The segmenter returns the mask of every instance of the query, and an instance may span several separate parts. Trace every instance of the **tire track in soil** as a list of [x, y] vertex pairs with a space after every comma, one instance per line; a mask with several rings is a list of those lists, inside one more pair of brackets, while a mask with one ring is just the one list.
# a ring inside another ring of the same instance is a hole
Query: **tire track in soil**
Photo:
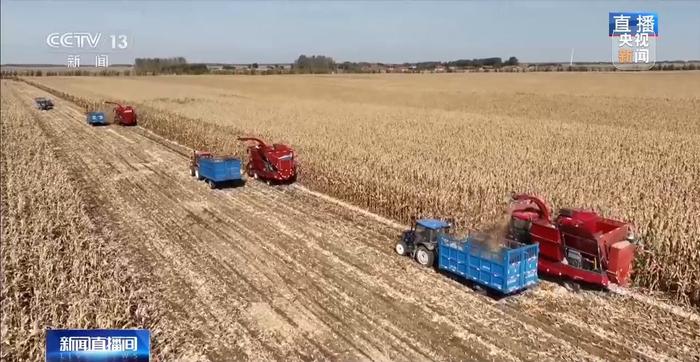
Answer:
[[217, 231], [219, 234], [223, 234], [223, 231], [219, 230]]
[[[202, 272], [195, 267], [199, 265], [207, 265], [206, 261], [199, 260], [199, 264], [192, 264], [190, 258], [178, 258], [178, 252], [173, 250], [173, 246], [167, 243], [177, 241], [182, 242], [183, 238], [176, 234], [154, 235], [151, 239], [159, 242], [151, 245], [147, 242], [143, 243], [148, 246], [150, 250], [160, 251], [159, 257], [164, 260], [171, 260], [177, 262], [174, 268], [169, 271], [171, 275], [181, 274], [181, 279], [184, 283], [192, 286], [192, 291], [203, 300], [212, 303], [215, 296], [210, 292], [201, 288], [202, 282], [195, 276]], [[141, 230], [147, 232], [163, 225], [157, 218], [150, 221], [145, 220], [131, 209], [122, 209], [119, 214], [126, 215], [132, 215], [131, 219], [136, 220], [131, 222], [132, 228], [136, 224], [142, 224]], [[152, 194], [152, 190], [145, 188], [140, 183], [126, 182], [121, 181], [114, 189], [116, 194], [128, 194], [136, 191], [138, 195], [147, 195]], [[137, 197], [126, 201], [138, 206], [139, 210], [162, 215], [162, 210], [153, 209], [148, 206], [160, 201], [146, 198], [141, 199]], [[228, 332], [237, 339], [245, 339], [246, 334], [258, 338], [249, 326], [242, 326], [234, 323], [233, 331], [218, 331], [218, 333]], [[204, 320], [223, 322], [221, 314], [214, 313], [217, 310], [203, 310], [200, 314], [204, 315]], [[268, 345], [263, 343], [257, 347], [265, 351], [255, 352], [270, 357], [274, 355]], [[197, 249], [188, 248], [179, 252], [194, 255], [200, 254]], [[240, 285], [233, 284], [235, 288], [244, 289]], [[238, 329], [242, 329], [245, 336], [241, 335]], [[198, 306], [188, 306], [196, 310]], [[208, 329], [217, 326], [207, 325]]]
[[[89, 144], [90, 142], [89, 138], [81, 137], [84, 135], [84, 131], [80, 129], [74, 129], [72, 128], [64, 129], [64, 126], [70, 121], [64, 120], [60, 120], [62, 124], [58, 126], [62, 128], [58, 130], [58, 136], [72, 137], [76, 137], [75, 142], [68, 142], [68, 144], [63, 144], [62, 150], [64, 151], [80, 144]], [[80, 167], [74, 168], [73, 170], [73, 174], [77, 174], [79, 179], [82, 179], [86, 182], [97, 179], [103, 179], [103, 177], [90, 177], [86, 176], [91, 172], [85, 172], [85, 170], [95, 169], [90, 162], [85, 162], [79, 157], [73, 157], [70, 161], [80, 161]], [[102, 195], [102, 200], [105, 205], [109, 205], [109, 198], [103, 197], [110, 194], [99, 192], [94, 192], [98, 197]], [[186, 287], [190, 285], [182, 279], [178, 282], [178, 287]], [[204, 315], [203, 320], [212, 320], [211, 315]], [[133, 227], [133, 220], [126, 220], [130, 227]], [[168, 264], [162, 264], [159, 266], [167, 268]], [[227, 354], [228, 358], [237, 354]], [[118, 195], [110, 195], [114, 197], [120, 198]], [[147, 230], [140, 230], [147, 234]], [[176, 272], [171, 274], [177, 276]], [[96, 185], [100, 185], [102, 183], [96, 183]], [[123, 217], [123, 214], [117, 217]], [[65, 155], [65, 151], [61, 153]], [[177, 305], [177, 302], [172, 305]], [[191, 315], [186, 316], [191, 318]], [[95, 170], [96, 173], [99, 170]], [[133, 154], [129, 156], [134, 156]]]
[[[95, 224], [100, 225], [110, 217], [101, 213], [95, 213], [94, 210], [97, 205], [110, 205], [105, 202], [104, 194], [92, 192], [88, 192], [84, 195], [91, 201], [89, 206], [91, 209], [91, 217], [96, 218], [98, 222]], [[75, 165], [68, 164], [75, 167], [67, 167], [67, 170], [71, 177], [79, 183], [90, 182], [89, 178], [84, 171], [87, 167], [87, 163], [81, 162], [82, 168]], [[60, 147], [56, 145], [56, 137], [50, 137], [54, 144], [53, 150], [59, 157], [65, 160], [71, 160], [65, 151], [66, 146]], [[51, 128], [43, 122], [38, 122], [39, 125], [46, 136], [54, 134]], [[55, 114], [51, 114], [51, 121], [57, 121], [62, 123], [59, 127], [66, 123], [64, 120], [55, 118]], [[178, 317], [183, 317], [183, 315], [178, 313], [177, 308], [173, 308], [167, 312], [174, 314], [178, 314]], [[19, 91], [25, 95], [25, 99], [29, 97], [25, 89]], [[116, 221], [118, 226], [121, 224], [121, 220], [113, 219], [112, 221]], [[70, 161], [80, 161], [79, 157]], [[58, 100], [56, 105], [58, 106], [62, 101]], [[179, 287], [187, 287], [183, 284], [180, 284]], [[69, 148], [76, 145], [75, 144], [67, 146]], [[58, 132], [66, 132], [64, 129]], [[171, 307], [177, 307], [174, 303]], [[55, 113], [61, 113], [60, 111]]]
[[[185, 178], [187, 153], [139, 128], [91, 128], [82, 121], [82, 113], [60, 99], [55, 119], [42, 118], [54, 141], [63, 144], [66, 161], [78, 170], [86, 170], [84, 180], [131, 234], [142, 233], [131, 241], [132, 247], [140, 249], [172, 293], [169, 297], [181, 316], [198, 319], [198, 333], [222, 345], [211, 350], [211, 357], [298, 359], [454, 360], [483, 359], [570, 359], [689, 359], [700, 347], [697, 334], [699, 326], [631, 300], [588, 293], [573, 295], [550, 292], [551, 284], [498, 303], [474, 293], [460, 283], [420, 268], [406, 258], [399, 258], [390, 251], [396, 230], [291, 188], [271, 188], [250, 181], [243, 189], [210, 191], [204, 184]], [[634, 319], [630, 312], [671, 321], [674, 328], [662, 328], [652, 320]], [[262, 323], [249, 313], [251, 308], [271, 315]], [[101, 177], [113, 181], [93, 182]], [[91, 151], [82, 153], [76, 146]]]

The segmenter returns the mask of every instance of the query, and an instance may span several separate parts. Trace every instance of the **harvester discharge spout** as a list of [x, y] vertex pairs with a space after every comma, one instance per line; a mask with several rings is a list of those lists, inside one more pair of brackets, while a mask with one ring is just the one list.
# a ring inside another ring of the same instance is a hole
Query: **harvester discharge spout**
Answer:
[[108, 104], [115, 105], [120, 108], [123, 108], [123, 106], [119, 103], [111, 101], [105, 101], [104, 104]]
[[267, 147], [266, 143], [263, 141], [257, 138], [251, 137], [238, 137], [238, 140], [241, 141], [245, 142], [248, 141], [256, 142], [260, 147]]
[[534, 196], [526, 194], [512, 194], [512, 200], [520, 202], [530, 202], [536, 205], [539, 210], [539, 214], [541, 219], [545, 220], [551, 223], [551, 210], [541, 198]]

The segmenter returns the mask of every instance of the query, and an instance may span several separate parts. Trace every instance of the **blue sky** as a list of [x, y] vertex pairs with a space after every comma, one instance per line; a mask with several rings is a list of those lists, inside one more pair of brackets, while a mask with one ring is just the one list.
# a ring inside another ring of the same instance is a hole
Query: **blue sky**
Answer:
[[373, 2], [357, 1], [299, 1], [289, 2], [267, 1], [253, 2], [231, 1], [171, 1], [159, 0], [127, 1], [36, 1], [2, 0], [1, 11], [1, 63], [65, 63], [67, 54], [55, 51], [46, 45], [47, 34], [55, 32], [101, 32], [104, 44], [110, 43], [109, 34], [125, 34], [129, 36], [129, 45], [126, 50], [109, 53], [111, 63], [131, 63], [135, 57], [185, 56], [190, 62], [262, 63], [271, 62], [292, 62], [299, 54], [322, 54], [331, 56], [338, 61], [369, 61], [390, 62], [444, 60], [498, 56], [503, 57], [516, 56], [522, 61], [568, 61], [573, 46], [576, 61], [610, 61], [611, 43], [607, 35], [608, 11], [654, 11], [659, 14], [660, 34], [657, 50], [657, 59], [700, 59], [700, 1], [635, 2], [571, 1], [450, 1], [446, 2], [392, 1]]

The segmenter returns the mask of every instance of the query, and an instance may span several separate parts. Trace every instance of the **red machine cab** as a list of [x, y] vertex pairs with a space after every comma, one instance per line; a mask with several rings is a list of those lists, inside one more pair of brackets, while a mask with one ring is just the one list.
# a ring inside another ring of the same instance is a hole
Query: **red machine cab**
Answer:
[[264, 180], [270, 182], [295, 182], [297, 174], [297, 165], [294, 150], [289, 146], [282, 144], [275, 144], [269, 145], [257, 138], [247, 137], [242, 137], [238, 140], [246, 142], [253, 142], [253, 144], [247, 148], [249, 159], [245, 167], [246, 173], [251, 177]]
[[115, 105], [114, 112], [114, 116], [115, 122], [121, 125], [126, 126], [132, 126], [136, 125], [137, 121], [137, 115], [135, 110], [132, 106], [128, 105], [125, 106], [115, 102], [106, 101], [105, 104], [110, 104]]
[[620, 221], [604, 218], [591, 211], [575, 209], [561, 209], [555, 220], [551, 220], [551, 209], [540, 198], [522, 194], [513, 196], [515, 203], [511, 209], [511, 219], [510, 232], [515, 240], [525, 243], [538, 243], [540, 248], [538, 267], [540, 273], [567, 278], [576, 281], [607, 287], [610, 282], [623, 286], [628, 285], [635, 253], [635, 242], [629, 224]]

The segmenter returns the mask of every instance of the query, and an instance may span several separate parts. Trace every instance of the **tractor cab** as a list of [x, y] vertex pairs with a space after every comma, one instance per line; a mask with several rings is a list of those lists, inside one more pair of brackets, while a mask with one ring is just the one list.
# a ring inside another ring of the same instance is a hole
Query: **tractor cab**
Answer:
[[36, 104], [37, 109], [42, 110], [49, 110], [53, 109], [54, 105], [52, 101], [49, 99], [42, 97], [38, 97], [34, 99]]
[[196, 150], [195, 152], [194, 150], [190, 159], [190, 167], [194, 177], [194, 171], [198, 166], [199, 160], [205, 158], [212, 158], [213, 154], [212, 153], [208, 151], [204, 151]]
[[415, 221], [410, 230], [406, 230], [403, 234], [401, 239], [395, 246], [396, 252], [400, 255], [409, 255], [415, 258], [421, 265], [428, 266], [432, 266], [434, 262], [437, 245], [437, 239], [439, 234], [450, 234], [452, 225], [449, 222], [437, 219], [420, 219]]

